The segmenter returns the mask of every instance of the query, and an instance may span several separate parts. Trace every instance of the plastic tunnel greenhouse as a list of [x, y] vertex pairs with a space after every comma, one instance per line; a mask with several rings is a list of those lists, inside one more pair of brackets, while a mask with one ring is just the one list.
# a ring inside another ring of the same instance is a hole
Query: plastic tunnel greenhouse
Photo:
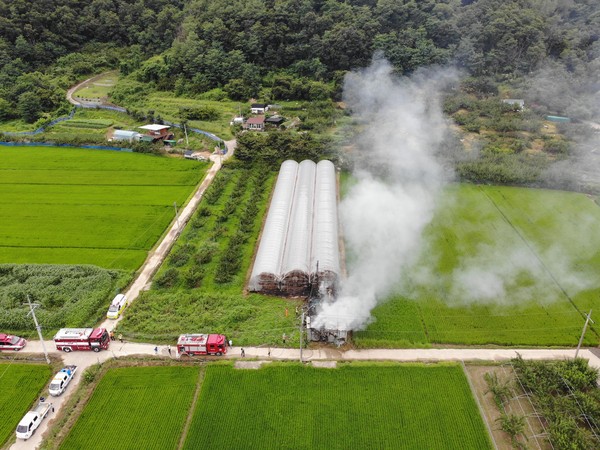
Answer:
[[249, 284], [249, 290], [275, 295], [296, 296], [308, 295], [312, 289], [334, 289], [339, 279], [340, 268], [338, 238], [337, 189], [334, 165], [329, 161], [322, 161], [316, 164], [308, 159], [299, 164], [294, 161], [285, 161], [281, 167], [255, 260]]

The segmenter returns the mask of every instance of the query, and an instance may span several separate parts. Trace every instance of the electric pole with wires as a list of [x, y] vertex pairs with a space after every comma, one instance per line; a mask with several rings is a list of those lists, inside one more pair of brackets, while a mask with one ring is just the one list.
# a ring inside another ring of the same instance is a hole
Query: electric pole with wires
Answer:
[[27, 315], [31, 314], [33, 318], [38, 335], [41, 342], [45, 358], [48, 364], [51, 364], [45, 345], [43, 337], [41, 330], [41, 327], [38, 322], [35, 313], [35, 308], [42, 306], [37, 303], [31, 303], [30, 295], [27, 295], [27, 300], [28, 300], [27, 304], [31, 310]]

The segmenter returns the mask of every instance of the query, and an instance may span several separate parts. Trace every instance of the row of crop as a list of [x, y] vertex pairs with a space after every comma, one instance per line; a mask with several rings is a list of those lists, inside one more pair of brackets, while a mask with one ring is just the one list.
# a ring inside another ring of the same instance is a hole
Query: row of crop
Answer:
[[[242, 194], [232, 195], [226, 204], [217, 222], [222, 222], [224, 217], [228, 218], [236, 210], [240, 212], [239, 225], [234, 235], [230, 238], [226, 247], [217, 266], [217, 272], [215, 276], [215, 281], [220, 284], [231, 282], [239, 272], [242, 266], [244, 245], [249, 242], [255, 230], [255, 224], [258, 211], [258, 205], [265, 196], [264, 186], [267, 179], [268, 171], [254, 171], [252, 178], [252, 183], [254, 187], [250, 195], [243, 204], [240, 202]], [[241, 177], [240, 180], [247, 180], [247, 177]], [[243, 191], [234, 189], [234, 193]]]
[[587, 360], [581, 359], [568, 359], [556, 362], [532, 361], [526, 361], [519, 357], [512, 360], [515, 371], [526, 394], [530, 395], [539, 413], [544, 417], [550, 440], [554, 448], [584, 449], [599, 448], [600, 420], [600, 391], [597, 386], [598, 370], [589, 366]]
[[206, 193], [201, 205], [188, 226], [179, 244], [175, 247], [167, 261], [165, 269], [158, 274], [154, 285], [159, 288], [172, 288], [176, 287], [197, 288], [202, 287], [207, 276], [210, 280], [209, 284], [223, 285], [231, 282], [240, 275], [243, 267], [247, 265], [246, 256], [249, 246], [253, 246], [270, 187], [267, 183], [273, 175], [270, 171], [257, 168], [246, 169], [225, 167]]
[[72, 265], [63, 265], [1, 264], [0, 269], [0, 309], [4, 312], [0, 316], [0, 329], [15, 331], [32, 329], [32, 319], [27, 314], [28, 310], [24, 305], [28, 298], [41, 305], [36, 314], [39, 322], [44, 329], [51, 330], [66, 326], [91, 326], [100, 318], [104, 307], [117, 288], [126, 282], [126, 275], [120, 271], [102, 269], [94, 266]]

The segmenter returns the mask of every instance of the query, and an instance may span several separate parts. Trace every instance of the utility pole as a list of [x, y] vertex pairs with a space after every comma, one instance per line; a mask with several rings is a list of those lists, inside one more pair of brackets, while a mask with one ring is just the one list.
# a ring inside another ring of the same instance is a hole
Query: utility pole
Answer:
[[186, 141], [186, 148], [190, 149], [189, 148], [189, 143], [187, 131], [187, 125], [185, 121], [183, 125], [184, 126], [184, 130]]
[[177, 204], [178, 203], [174, 202], [174, 206], [175, 210], [176, 221], [178, 229], [180, 228], [179, 217], [178, 213]]
[[592, 310], [590, 310], [590, 311], [587, 315], [580, 339], [576, 350], [575, 357], [576, 359], [578, 356], [578, 354], [583, 341], [586, 330], [589, 322], [595, 323], [592, 319], [591, 321], [591, 316]]
[[28, 304], [30, 311], [27, 315], [31, 314], [33, 318], [39, 338], [41, 342], [46, 361], [50, 366], [51, 362], [46, 349], [41, 331], [41, 328], [38, 323], [35, 313], [35, 309], [41, 305], [36, 303], [31, 303], [30, 297], [31, 296], [27, 295]]
[[303, 335], [304, 315], [304, 307], [302, 307], [301, 317], [300, 328], [300, 361], [302, 364], [303, 360]]

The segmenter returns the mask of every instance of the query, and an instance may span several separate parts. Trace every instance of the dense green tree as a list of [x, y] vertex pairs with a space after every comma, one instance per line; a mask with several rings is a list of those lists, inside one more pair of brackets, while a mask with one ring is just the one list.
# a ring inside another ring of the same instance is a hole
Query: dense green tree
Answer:
[[42, 112], [42, 105], [40, 100], [38, 96], [33, 92], [25, 92], [18, 96], [17, 110], [23, 120], [28, 123], [32, 123], [36, 121], [40, 116]]

